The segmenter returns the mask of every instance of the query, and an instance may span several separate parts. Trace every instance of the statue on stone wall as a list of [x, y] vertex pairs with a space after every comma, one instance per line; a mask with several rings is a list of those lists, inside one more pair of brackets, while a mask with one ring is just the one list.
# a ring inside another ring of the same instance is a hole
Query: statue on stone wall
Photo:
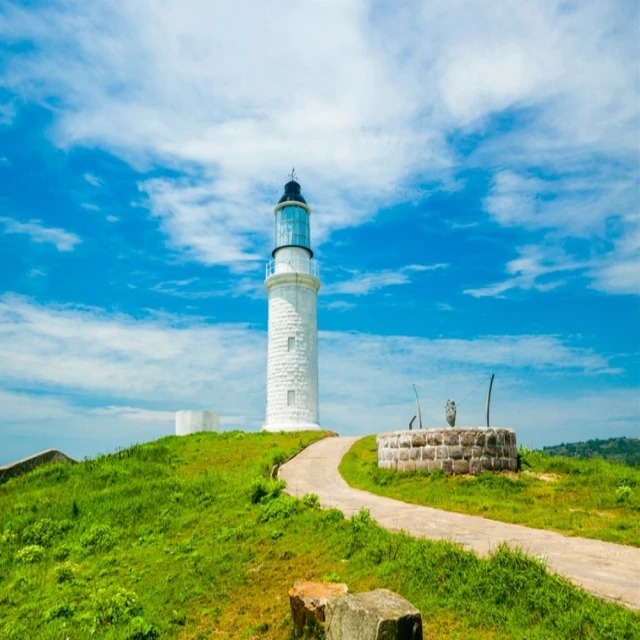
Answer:
[[448, 399], [446, 403], [445, 409], [445, 413], [446, 419], [448, 423], [451, 427], [455, 427], [456, 415], [456, 405], [454, 400]]

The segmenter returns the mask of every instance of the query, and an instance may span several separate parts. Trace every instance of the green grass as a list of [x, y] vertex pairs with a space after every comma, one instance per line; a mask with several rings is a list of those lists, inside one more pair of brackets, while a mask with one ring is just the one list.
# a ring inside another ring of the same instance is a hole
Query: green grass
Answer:
[[640, 637], [640, 617], [624, 608], [595, 599], [559, 577], [548, 575], [540, 563], [503, 547], [485, 560], [446, 542], [435, 543], [386, 532], [371, 521], [366, 511], [347, 521], [338, 510], [320, 511], [314, 495], [298, 500], [282, 495], [282, 483], [268, 478], [273, 465], [323, 434], [243, 434], [238, 432], [167, 438], [76, 465], [61, 463], [43, 468], [0, 486], [0, 638], [12, 640], [105, 638], [127, 640], [219, 638], [293, 639], [287, 591], [296, 579], [344, 580], [354, 592], [385, 586], [404, 595], [424, 613], [425, 638], [608, 638], [620, 640]]
[[541, 452], [526, 452], [525, 459], [532, 466], [517, 474], [486, 472], [478, 476], [446, 476], [440, 472], [429, 474], [421, 472], [407, 473], [377, 468], [375, 436], [368, 436], [356, 442], [340, 464], [340, 472], [350, 486], [404, 501], [528, 526], [640, 547], [640, 469], [598, 459], [585, 460], [549, 456]]

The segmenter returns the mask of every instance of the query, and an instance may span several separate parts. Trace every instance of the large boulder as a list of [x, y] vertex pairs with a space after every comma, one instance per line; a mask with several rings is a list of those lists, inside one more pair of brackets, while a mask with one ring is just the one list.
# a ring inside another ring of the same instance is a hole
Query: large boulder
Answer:
[[346, 583], [324, 583], [305, 581], [295, 583], [289, 591], [290, 602], [294, 624], [297, 630], [302, 631], [304, 627], [311, 624], [315, 621], [322, 624], [325, 622], [325, 609], [327, 602], [330, 597], [336, 598], [348, 594]]
[[326, 640], [422, 640], [422, 622], [420, 612], [404, 598], [386, 589], [378, 589], [368, 592], [329, 599], [325, 609], [326, 623], [325, 628]]

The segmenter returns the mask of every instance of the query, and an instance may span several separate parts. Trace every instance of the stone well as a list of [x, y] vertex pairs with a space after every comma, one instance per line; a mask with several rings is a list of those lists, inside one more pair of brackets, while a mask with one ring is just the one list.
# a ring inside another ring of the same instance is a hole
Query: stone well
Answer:
[[448, 474], [477, 474], [484, 470], [508, 470], [515, 471], [517, 467], [517, 452], [515, 431], [507, 428], [465, 427], [431, 428], [412, 431], [406, 430], [384, 433], [377, 435], [377, 458], [379, 467], [407, 471], [425, 470], [430, 472], [439, 469]]

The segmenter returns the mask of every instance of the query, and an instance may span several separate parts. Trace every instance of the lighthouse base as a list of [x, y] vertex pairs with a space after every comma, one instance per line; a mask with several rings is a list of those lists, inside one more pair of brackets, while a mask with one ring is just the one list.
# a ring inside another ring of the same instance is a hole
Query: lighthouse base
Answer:
[[265, 423], [262, 427], [262, 431], [271, 432], [279, 432], [283, 431], [285, 432], [308, 431], [318, 431], [322, 430], [319, 424], [313, 423]]

